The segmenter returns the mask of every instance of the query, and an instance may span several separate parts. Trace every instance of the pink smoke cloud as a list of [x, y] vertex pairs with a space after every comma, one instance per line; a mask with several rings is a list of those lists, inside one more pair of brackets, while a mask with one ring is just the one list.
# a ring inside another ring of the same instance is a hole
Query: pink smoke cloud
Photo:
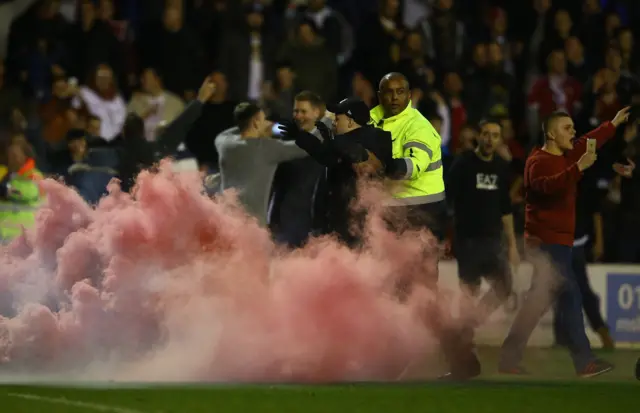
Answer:
[[[315, 382], [365, 380], [394, 380], [412, 361], [428, 359], [438, 348], [424, 321], [433, 317], [433, 297], [420, 278], [433, 276], [435, 259], [416, 262], [426, 248], [436, 254], [431, 237], [413, 232], [401, 237], [387, 232], [379, 219], [370, 219], [367, 246], [355, 252], [328, 238], [316, 239], [303, 249], [287, 252], [273, 245], [269, 233], [239, 209], [231, 193], [212, 200], [202, 193], [201, 180], [197, 175], [175, 174], [164, 166], [158, 174], [141, 173], [134, 197], [122, 193], [115, 183], [94, 211], [73, 190], [51, 179], [41, 183], [49, 199], [39, 213], [36, 227], [0, 251], [0, 311], [14, 313], [0, 319], [0, 364], [36, 372], [78, 372], [94, 379], [154, 381]], [[395, 297], [395, 286], [399, 279], [413, 274], [411, 294], [402, 302]]]

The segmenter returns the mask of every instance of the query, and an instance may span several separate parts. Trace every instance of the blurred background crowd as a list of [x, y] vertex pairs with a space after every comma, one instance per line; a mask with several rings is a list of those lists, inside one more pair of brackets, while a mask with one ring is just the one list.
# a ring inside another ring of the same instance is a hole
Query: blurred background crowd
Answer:
[[[518, 230], [523, 231], [523, 168], [528, 151], [540, 140], [540, 120], [555, 110], [565, 110], [573, 116], [580, 134], [613, 117], [624, 106], [640, 102], [640, 56], [634, 27], [640, 27], [640, 0], [146, 0], [6, 0], [0, 2], [0, 126], [3, 134], [0, 159], [5, 171], [17, 171], [31, 158], [44, 175], [64, 176], [70, 184], [82, 166], [100, 167], [104, 177], [84, 184], [81, 193], [90, 203], [98, 200], [111, 176], [116, 176], [121, 133], [130, 112], [144, 119], [144, 137], [151, 142], [195, 97], [203, 78], [209, 75], [218, 87], [175, 155], [196, 162], [201, 170], [216, 171], [219, 163], [214, 143], [216, 135], [234, 125], [233, 110], [237, 103], [248, 100], [260, 102], [274, 120], [292, 117], [295, 94], [303, 90], [315, 92], [327, 103], [354, 94], [373, 107], [379, 79], [389, 71], [400, 71], [411, 80], [412, 102], [441, 133], [446, 168], [460, 151], [473, 149], [479, 121], [488, 116], [502, 120], [504, 144], [498, 153], [512, 164], [511, 196]], [[591, 261], [640, 262], [640, 178], [620, 179], [610, 167], [620, 156], [639, 159], [638, 122], [633, 122], [603, 149], [596, 166], [584, 178], [582, 203], [588, 204]]]

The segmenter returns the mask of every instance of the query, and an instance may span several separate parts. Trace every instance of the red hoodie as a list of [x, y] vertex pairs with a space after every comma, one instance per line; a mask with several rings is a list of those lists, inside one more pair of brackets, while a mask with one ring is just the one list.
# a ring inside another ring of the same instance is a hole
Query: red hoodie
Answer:
[[575, 227], [575, 208], [577, 188], [577, 184], [582, 175], [576, 163], [586, 151], [586, 142], [588, 138], [596, 139], [598, 148], [615, 135], [615, 126], [610, 122], [605, 122], [596, 129], [581, 137], [574, 142], [574, 148], [563, 155], [554, 155], [537, 148], [532, 151], [525, 164], [524, 183], [526, 205], [525, 212], [525, 237], [547, 244], [573, 246]]

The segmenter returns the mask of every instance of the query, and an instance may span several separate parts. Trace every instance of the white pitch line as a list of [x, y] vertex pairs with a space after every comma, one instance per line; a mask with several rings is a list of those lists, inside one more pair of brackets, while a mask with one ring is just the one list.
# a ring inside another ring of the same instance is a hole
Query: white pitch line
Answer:
[[138, 410], [107, 405], [103, 404], [84, 402], [76, 400], [72, 400], [65, 398], [56, 398], [40, 396], [31, 394], [17, 393], [8, 393], [7, 396], [27, 400], [37, 401], [43, 403], [56, 404], [82, 408], [90, 410], [108, 413], [145, 413]]

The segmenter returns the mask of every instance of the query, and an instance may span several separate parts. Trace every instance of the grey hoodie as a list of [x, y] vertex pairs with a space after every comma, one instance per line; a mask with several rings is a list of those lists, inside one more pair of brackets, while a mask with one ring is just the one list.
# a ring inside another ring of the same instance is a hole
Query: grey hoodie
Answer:
[[274, 176], [279, 163], [305, 157], [309, 155], [292, 141], [285, 141], [269, 138], [258, 138], [242, 139], [239, 128], [235, 127], [224, 131], [217, 136], [215, 142], [219, 157], [222, 190], [233, 189], [238, 192], [239, 200], [249, 214], [257, 218], [260, 225], [267, 226], [267, 212]]

